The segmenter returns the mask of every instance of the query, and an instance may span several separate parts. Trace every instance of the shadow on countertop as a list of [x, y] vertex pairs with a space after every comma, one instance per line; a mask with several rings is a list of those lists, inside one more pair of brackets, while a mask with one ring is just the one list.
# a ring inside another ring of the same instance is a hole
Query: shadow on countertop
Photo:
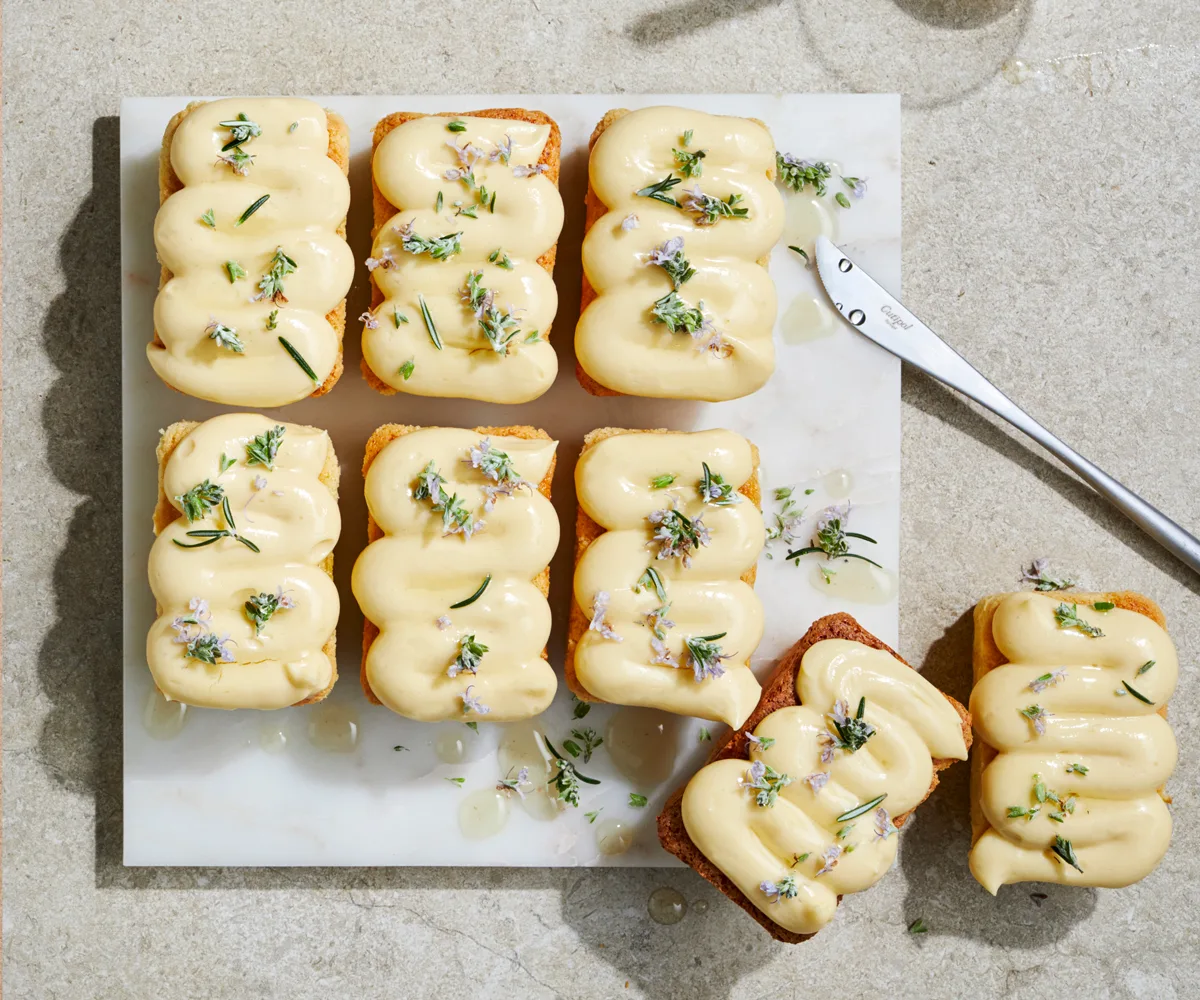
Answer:
[[103, 857], [120, 862], [120, 821], [122, 802], [122, 613], [119, 595], [122, 570], [121, 413], [121, 316], [119, 218], [119, 118], [110, 116], [97, 119], [92, 127], [92, 188], [60, 240], [59, 261], [67, 286], [48, 308], [42, 332], [43, 350], [59, 372], [41, 408], [50, 468], [57, 480], [81, 497], [54, 568], [54, 619], [39, 651], [37, 668], [41, 689], [52, 702], [39, 739], [39, 756], [55, 779], [73, 792], [95, 796], [97, 867]]
[[[1003, 887], [995, 899], [977, 883], [967, 867], [971, 838], [969, 806], [970, 767], [964, 761], [945, 770], [934, 793], [919, 807], [902, 837], [899, 864], [908, 885], [903, 907], [907, 926], [920, 919], [929, 927], [928, 936], [949, 935], [968, 937], [994, 947], [1032, 948], [1064, 937], [1073, 925], [1089, 918], [1096, 905], [1096, 890], [1068, 886], [1034, 883]], [[932, 644], [920, 668], [924, 678], [966, 706], [970, 694], [973, 633], [973, 609], [968, 609]]]

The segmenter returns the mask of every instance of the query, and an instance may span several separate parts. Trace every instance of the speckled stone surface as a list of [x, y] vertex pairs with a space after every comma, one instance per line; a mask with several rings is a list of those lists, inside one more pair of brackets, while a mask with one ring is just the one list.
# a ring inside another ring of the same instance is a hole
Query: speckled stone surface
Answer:
[[[1172, 713], [1180, 743], [1173, 847], [1158, 871], [1134, 889], [1107, 892], [1009, 887], [993, 900], [967, 874], [966, 768], [955, 768], [905, 834], [898, 868], [873, 891], [847, 900], [832, 927], [802, 947], [779, 946], [689, 871], [393, 870], [127, 870], [121, 867], [118, 584], [119, 338], [117, 116], [121, 95], [213, 92], [444, 92], [453, 88], [546, 91], [898, 90], [904, 95], [905, 293], [908, 304], [1052, 429], [1184, 524], [1200, 528], [1200, 452], [1194, 443], [1200, 369], [1200, 181], [1192, 163], [1200, 141], [1200, 9], [1190, 0], [665, 0], [424, 2], [219, 0], [111, 5], [81, 0], [11, 0], [4, 4], [4, 985], [10, 998], [475, 997], [933, 997], [1180, 998], [1200, 995], [1195, 956], [1200, 949], [1197, 712], [1200, 583], [1054, 464], [993, 421], [918, 374], [904, 377], [902, 651], [960, 699], [968, 693], [971, 603], [980, 595], [1013, 585], [1021, 563], [1042, 554], [1092, 588], [1136, 587], [1164, 605], [1184, 666]], [[679, 888], [694, 909], [674, 927], [650, 922], [645, 901], [661, 883]], [[918, 916], [932, 928], [918, 938], [904, 930]]]

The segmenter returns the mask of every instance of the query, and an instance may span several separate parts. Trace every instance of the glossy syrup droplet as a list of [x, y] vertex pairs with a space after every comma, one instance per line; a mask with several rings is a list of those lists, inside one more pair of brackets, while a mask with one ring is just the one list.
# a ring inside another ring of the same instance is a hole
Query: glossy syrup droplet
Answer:
[[275, 754], [282, 753], [286, 748], [288, 741], [288, 736], [282, 724], [269, 722], [263, 725], [260, 731], [259, 738], [260, 746], [265, 752]]
[[657, 710], [644, 708], [623, 708], [612, 716], [607, 732], [605, 745], [616, 768], [637, 787], [644, 789], [661, 784], [672, 774], [681, 735], [682, 719], [678, 716]]
[[897, 575], [889, 570], [878, 568], [860, 559], [844, 559], [826, 560], [821, 558], [816, 560], [809, 579], [814, 588], [843, 600], [867, 604], [886, 604], [894, 598], [898, 589]]
[[708, 912], [709, 908], [709, 904], [708, 901], [701, 899], [692, 903], [690, 908], [694, 913], [701, 914]]
[[314, 746], [325, 751], [339, 753], [349, 753], [355, 750], [359, 737], [359, 723], [357, 711], [351, 706], [324, 702], [313, 708], [308, 720], [307, 735], [309, 742]]
[[806, 188], [805, 192], [789, 193], [786, 198], [783, 244], [801, 246], [812, 256], [812, 247], [817, 237], [822, 235], [834, 240], [836, 227], [834, 217], [823, 199], [817, 197], [811, 189]]
[[834, 500], [848, 498], [854, 485], [852, 473], [844, 469], [835, 469], [826, 474], [822, 480], [822, 484], [829, 498]]
[[458, 722], [446, 722], [439, 725], [435, 732], [433, 742], [435, 754], [439, 761], [450, 764], [469, 762], [481, 759], [487, 753], [487, 746], [479, 733]]
[[632, 846], [634, 837], [633, 830], [629, 824], [617, 819], [609, 819], [600, 822], [597, 826], [596, 833], [597, 846], [601, 854], [612, 856], [625, 853]]
[[154, 740], [169, 740], [178, 737], [186, 722], [188, 706], [179, 702], [169, 701], [156, 687], [150, 691], [144, 703], [142, 717], [143, 724], [146, 731]]
[[791, 344], [804, 343], [830, 336], [837, 330], [836, 315], [827, 300], [802, 293], [795, 298], [781, 317], [780, 324], [781, 335], [784, 343]]
[[687, 913], [688, 905], [686, 899], [675, 889], [668, 887], [659, 887], [650, 894], [648, 902], [648, 913], [656, 923], [667, 925], [675, 924], [681, 921]]
[[507, 823], [510, 813], [510, 801], [508, 793], [492, 788], [472, 790], [459, 805], [458, 814], [459, 827], [464, 836], [473, 840], [485, 839], [499, 833]]

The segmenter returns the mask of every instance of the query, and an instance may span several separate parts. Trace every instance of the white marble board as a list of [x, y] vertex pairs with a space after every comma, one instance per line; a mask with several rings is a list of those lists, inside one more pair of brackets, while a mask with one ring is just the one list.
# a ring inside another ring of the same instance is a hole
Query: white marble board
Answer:
[[[754, 440], [761, 450], [766, 514], [771, 516], [773, 488], [792, 484], [808, 511], [805, 535], [823, 506], [842, 499], [848, 472], [853, 528], [879, 539], [869, 553], [891, 572], [889, 590], [873, 603], [851, 600], [823, 582], [814, 556], [796, 567], [779, 559], [760, 561], [757, 589], [766, 607], [766, 635], [753, 661], [760, 678], [819, 615], [846, 609], [885, 641], [896, 641], [900, 446], [899, 364], [835, 319], [814, 277], [785, 245], [810, 240], [818, 223], [892, 292], [900, 288], [900, 98], [889, 95], [622, 95], [315, 97], [344, 116], [352, 132], [350, 241], [359, 262], [369, 254], [371, 128], [394, 110], [440, 112], [511, 106], [543, 109], [558, 121], [564, 138], [561, 185], [567, 210], [555, 274], [561, 301], [552, 336], [561, 367], [555, 386], [537, 402], [515, 406], [375, 394], [359, 376], [358, 324], [347, 325], [346, 373], [330, 395], [268, 412], [274, 417], [328, 428], [342, 464], [341, 499], [344, 526], [334, 572], [343, 601], [338, 637], [340, 680], [325, 704], [270, 713], [189, 709], [172, 739], [144, 721], [153, 694], [143, 643], [155, 610], [145, 576], [156, 487], [154, 449], [159, 429], [178, 419], [207, 419], [223, 408], [172, 392], [155, 377], [145, 358], [158, 275], [152, 238], [159, 148], [164, 127], [188, 98], [126, 98], [121, 115], [123, 330], [124, 733], [124, 857], [126, 865], [352, 865], [657, 866], [677, 864], [657, 843], [653, 821], [662, 802], [703, 760], [711, 745], [698, 740], [702, 724], [718, 737], [723, 727], [685, 719], [660, 753], [675, 762], [670, 777], [653, 787], [633, 784], [618, 771], [605, 745], [582, 770], [603, 783], [586, 788], [582, 805], [549, 821], [536, 819], [514, 798], [505, 828], [490, 838], [469, 841], [459, 830], [458, 807], [469, 791], [495, 785], [503, 725], [416, 724], [366, 702], [358, 683], [362, 620], [349, 589], [349, 570], [366, 540], [360, 467], [365, 439], [385, 421], [465, 426], [520, 423], [542, 426], [560, 441], [554, 499], [564, 531], [552, 569], [551, 601], [556, 623], [548, 649], [561, 678], [572, 562], [574, 511], [573, 469], [584, 434], [596, 426], [730, 428]], [[771, 128], [779, 150], [836, 163], [844, 173], [868, 178], [868, 194], [846, 211], [831, 200], [788, 194], [788, 227], [770, 262], [780, 299], [777, 370], [767, 387], [742, 401], [708, 404], [588, 396], [575, 381], [572, 334], [577, 312], [588, 136], [607, 109], [663, 103], [760, 118]], [[588, 725], [606, 738], [618, 709], [598, 705], [579, 723], [564, 683], [539, 724], [559, 747], [573, 726]], [[353, 727], [357, 739], [346, 753], [317, 748], [308, 736], [313, 723]], [[623, 854], [600, 853], [599, 832], [612, 844], [611, 820], [623, 824], [633, 843]], [[358, 269], [347, 312], [354, 318], [370, 303], [365, 267]], [[436, 741], [464, 740], [466, 761], [442, 764], [434, 750]], [[630, 790], [649, 796], [646, 808], [629, 806]], [[841, 564], [846, 578], [866, 564]]]

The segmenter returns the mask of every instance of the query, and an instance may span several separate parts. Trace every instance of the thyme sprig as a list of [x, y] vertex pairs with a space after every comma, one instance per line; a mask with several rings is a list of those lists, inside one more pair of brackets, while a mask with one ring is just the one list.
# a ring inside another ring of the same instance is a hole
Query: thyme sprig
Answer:
[[212, 317], [209, 324], [205, 329], [208, 338], [216, 342], [218, 346], [239, 354], [244, 353], [244, 345], [235, 328], [221, 322]]
[[1056, 836], [1054, 841], [1050, 848], [1053, 855], [1059, 860], [1071, 866], [1082, 874], [1083, 870], [1079, 862], [1071, 841], [1060, 836]]
[[680, 207], [696, 215], [695, 222], [696, 226], [712, 226], [722, 219], [746, 219], [749, 215], [749, 209], [742, 205], [743, 197], [740, 193], [732, 193], [724, 200], [705, 193], [697, 185], [687, 191]]
[[655, 301], [651, 309], [651, 314], [654, 321], [666, 325], [671, 333], [684, 332], [694, 335], [700, 332], [705, 322], [702, 302], [696, 307], [691, 306], [673, 290]]
[[665, 604], [668, 600], [665, 584], [661, 576], [654, 567], [648, 567], [633, 587], [633, 592], [638, 593], [647, 588], [653, 588], [659, 600]]
[[1050, 564], [1049, 559], [1035, 559], [1029, 568], [1021, 570], [1020, 583], [1032, 583], [1034, 591], [1062, 591], [1075, 586], [1075, 581], [1069, 579], [1065, 576], [1060, 579], [1049, 574]]
[[745, 788], [756, 791], [755, 801], [758, 806], [765, 808], [774, 807], [780, 791], [795, 780], [787, 774], [779, 772], [759, 759], [751, 764], [746, 777], [739, 779]]
[[760, 884], [760, 889], [773, 903], [783, 899], [795, 898], [799, 893], [799, 888], [795, 874], [787, 874], [776, 882], [764, 881]]
[[1095, 638], [1105, 636], [1100, 628], [1090, 624], [1078, 616], [1078, 605], [1073, 603], [1060, 602], [1054, 613], [1055, 619], [1060, 629], [1069, 630], [1074, 629], [1087, 636]]
[[678, 290], [683, 284], [697, 273], [684, 254], [684, 237], [674, 237], [653, 249], [646, 259], [649, 265], [660, 267], [671, 279], [674, 290]]
[[587, 728], [583, 729], [572, 729], [571, 734], [573, 738], [564, 740], [563, 748], [574, 757], [582, 756], [584, 763], [588, 763], [596, 749], [603, 745], [604, 741], [594, 729]]
[[479, 642], [474, 633], [469, 633], [460, 637], [458, 650], [454, 659], [447, 670], [447, 675], [452, 678], [457, 677], [462, 672], [476, 674], [485, 654], [489, 651], [489, 647]]
[[280, 588], [274, 594], [262, 592], [249, 598], [244, 605], [244, 610], [247, 618], [255, 625], [255, 635], [261, 635], [263, 629], [276, 612], [283, 610], [296, 607], [295, 601]]
[[511, 271], [515, 268], [512, 260], [509, 255], [499, 247], [488, 255], [488, 261], [503, 269]]
[[286, 254], [281, 247], [277, 247], [268, 265], [267, 270], [258, 284], [259, 291], [254, 297], [254, 302], [269, 298], [275, 305], [282, 305], [288, 301], [284, 293], [284, 278], [293, 273], [297, 267], [296, 261]]
[[466, 539], [484, 527], [484, 520], [472, 520], [471, 514], [457, 495], [448, 494], [444, 487], [445, 480], [437, 470], [435, 462], [431, 460], [423, 470], [413, 491], [413, 501], [430, 500], [432, 511], [441, 514], [444, 534], [462, 533]]
[[261, 465], [269, 470], [274, 471], [276, 457], [286, 431], [284, 425], [274, 425], [246, 443], [246, 459], [247, 465]]
[[222, 485], [212, 483], [207, 478], [181, 495], [177, 495], [173, 498], [180, 503], [183, 512], [189, 523], [202, 519], [207, 515], [208, 511], [219, 506], [226, 496]]
[[434, 260], [443, 261], [462, 252], [461, 239], [462, 231], [429, 238], [421, 236], [413, 231], [413, 222], [409, 221], [403, 225], [394, 228], [401, 238], [401, 246], [404, 251], [417, 256], [425, 255]]
[[702, 175], [702, 162], [706, 155], [706, 150], [700, 149], [693, 152], [685, 149], [673, 148], [673, 152], [679, 172], [686, 178], [696, 177]]
[[768, 550], [766, 554], [768, 559], [774, 559], [773, 554], [769, 551], [773, 542], [780, 541], [789, 548], [795, 540], [796, 533], [804, 517], [805, 509], [799, 506], [793, 496], [794, 487], [781, 487], [774, 490], [774, 500], [781, 505], [773, 515], [773, 522], [767, 527], [765, 535], [765, 546]]
[[579, 772], [574, 763], [558, 752], [549, 739], [543, 736], [543, 740], [552, 757], [551, 764], [559, 770], [547, 782], [547, 786], [553, 786], [557, 793], [557, 798], [576, 808], [579, 806], [580, 782], [597, 786], [601, 781], [589, 777]]

